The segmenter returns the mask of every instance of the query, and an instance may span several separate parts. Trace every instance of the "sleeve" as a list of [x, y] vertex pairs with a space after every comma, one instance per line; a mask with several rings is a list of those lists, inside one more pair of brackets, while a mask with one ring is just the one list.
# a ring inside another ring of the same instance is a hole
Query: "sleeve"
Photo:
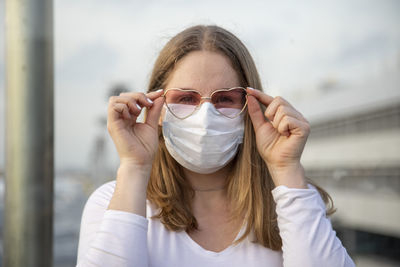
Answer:
[[283, 264], [284, 267], [304, 266], [315, 267], [319, 266], [330, 267], [354, 267], [355, 265], [340, 241], [336, 236], [336, 232], [332, 228], [331, 222], [326, 215], [326, 208], [324, 203], [318, 192], [313, 186], [309, 185], [309, 189], [301, 189], [289, 188], [285, 186], [279, 186], [272, 190], [272, 194], [276, 204], [276, 209], [279, 229], [282, 240]]
[[127, 212], [112, 210], [106, 210], [111, 199], [114, 189], [115, 181], [105, 184], [97, 189], [89, 198], [84, 208], [81, 223], [78, 251], [77, 264], [78, 267], [94, 266], [129, 266], [142, 267], [148, 266], [147, 235], [148, 220], [142, 216]]

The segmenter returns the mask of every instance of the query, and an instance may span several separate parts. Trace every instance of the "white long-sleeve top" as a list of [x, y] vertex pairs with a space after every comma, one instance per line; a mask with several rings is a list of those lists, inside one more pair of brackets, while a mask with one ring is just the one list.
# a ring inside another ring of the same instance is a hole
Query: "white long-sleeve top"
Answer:
[[[115, 188], [116, 181], [112, 181], [101, 186], [90, 196], [85, 206], [82, 217], [78, 253], [77, 266], [121, 266], [144, 267], [178, 267], [182, 266], [199, 267], [237, 267], [242, 266], [251, 267], [255, 266], [276, 267], [348, 267], [355, 266], [353, 262], [342, 245], [331, 225], [330, 220], [326, 217], [325, 206], [319, 194], [313, 186], [308, 189], [294, 189], [283, 186], [279, 186], [272, 190], [273, 198], [277, 204], [276, 209], [280, 234], [283, 242], [282, 251], [274, 251], [251, 241], [250, 235], [243, 241], [220, 252], [208, 251], [193, 241], [185, 231], [177, 232], [167, 230], [159, 220], [150, 218], [157, 213], [157, 209], [148, 201], [147, 206], [147, 218], [132, 213], [107, 209]], [[239, 238], [244, 230], [244, 226], [237, 236]]]

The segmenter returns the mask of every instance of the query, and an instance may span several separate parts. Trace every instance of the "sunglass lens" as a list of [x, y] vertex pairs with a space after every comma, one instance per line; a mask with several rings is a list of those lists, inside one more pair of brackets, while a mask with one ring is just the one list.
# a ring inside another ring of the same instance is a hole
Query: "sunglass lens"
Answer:
[[184, 118], [192, 114], [201, 100], [201, 95], [196, 92], [187, 90], [171, 89], [167, 91], [165, 97], [165, 101], [168, 108], [176, 117], [180, 118]]
[[234, 89], [217, 91], [213, 94], [211, 100], [217, 110], [224, 115], [228, 117], [234, 117], [238, 115], [243, 109], [246, 104], [246, 91], [242, 88], [238, 88]]

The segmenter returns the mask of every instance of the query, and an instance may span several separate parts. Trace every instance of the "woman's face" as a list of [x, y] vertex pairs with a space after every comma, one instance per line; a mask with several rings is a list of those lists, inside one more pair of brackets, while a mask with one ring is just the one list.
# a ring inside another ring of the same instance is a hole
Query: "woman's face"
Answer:
[[[231, 65], [229, 59], [225, 56], [219, 53], [207, 51], [195, 51], [189, 53], [179, 61], [167, 81], [167, 86], [163, 89], [173, 88], [192, 89], [196, 90], [202, 94], [202, 96], [210, 96], [211, 93], [217, 89], [241, 86], [238, 75]], [[163, 109], [160, 120], [160, 126], [164, 115], [165, 111]]]

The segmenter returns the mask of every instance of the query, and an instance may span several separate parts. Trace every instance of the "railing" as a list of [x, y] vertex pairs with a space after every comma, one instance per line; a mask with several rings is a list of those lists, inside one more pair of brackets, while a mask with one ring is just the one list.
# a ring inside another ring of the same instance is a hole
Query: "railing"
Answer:
[[370, 109], [360, 112], [341, 117], [334, 118], [322, 121], [311, 122], [311, 130], [310, 139], [325, 138], [333, 136], [346, 135], [371, 131], [380, 131], [386, 129], [400, 129], [400, 102], [399, 102], [383, 107], [378, 107], [374, 109]]

